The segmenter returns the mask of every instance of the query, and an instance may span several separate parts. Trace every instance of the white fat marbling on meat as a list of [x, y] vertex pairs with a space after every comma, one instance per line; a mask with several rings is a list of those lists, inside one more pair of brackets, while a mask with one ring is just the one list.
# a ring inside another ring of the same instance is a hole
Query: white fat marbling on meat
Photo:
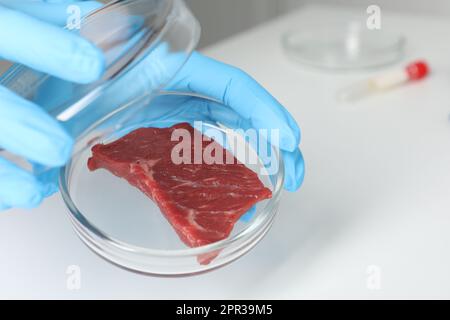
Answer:
[[190, 225], [195, 227], [197, 229], [204, 232], [209, 231], [203, 227], [199, 224], [197, 223], [196, 219], [196, 215], [197, 215], [195, 210], [189, 208], [187, 218]]

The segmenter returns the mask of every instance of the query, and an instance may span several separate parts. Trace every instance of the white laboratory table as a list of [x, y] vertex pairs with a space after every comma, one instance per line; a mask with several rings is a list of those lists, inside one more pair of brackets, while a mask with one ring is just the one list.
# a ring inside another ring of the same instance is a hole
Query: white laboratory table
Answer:
[[[290, 111], [302, 127], [302, 148], [306, 161], [307, 173], [303, 188], [297, 193], [284, 194], [279, 215], [271, 231], [254, 250], [229, 266], [213, 272], [189, 278], [155, 278], [124, 271], [102, 260], [86, 248], [74, 233], [66, 216], [64, 205], [58, 194], [47, 200], [40, 208], [28, 211], [14, 210], [0, 214], [0, 298], [158, 298], [162, 299], [247, 298], [450, 298], [450, 22], [430, 17], [383, 13], [383, 24], [404, 33], [408, 38], [408, 52], [403, 64], [411, 59], [425, 57], [435, 70], [429, 79], [366, 100], [353, 106], [337, 104], [334, 97], [337, 89], [369, 74], [329, 74], [301, 67], [287, 60], [280, 46], [280, 35], [300, 22], [319, 20], [325, 22], [342, 9], [331, 7], [309, 7], [226, 40], [204, 50], [211, 56], [243, 68], [270, 90]], [[80, 266], [81, 286], [76, 291], [67, 286], [67, 272], [70, 265]], [[355, 12], [365, 19], [365, 9]]]

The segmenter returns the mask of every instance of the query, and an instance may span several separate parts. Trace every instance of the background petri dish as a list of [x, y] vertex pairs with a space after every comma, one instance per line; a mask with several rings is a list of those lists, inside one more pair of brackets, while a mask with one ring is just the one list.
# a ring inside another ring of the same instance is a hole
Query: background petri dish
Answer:
[[366, 25], [358, 21], [347, 20], [313, 24], [307, 24], [300, 26], [294, 30], [288, 31], [282, 38], [282, 45], [288, 57], [299, 63], [310, 66], [329, 70], [344, 71], [381, 67], [398, 62], [404, 55], [406, 40], [404, 36], [383, 29], [377, 30], [369, 30]]
[[[61, 170], [60, 181], [61, 192], [69, 210], [69, 216], [78, 235], [93, 251], [113, 263], [131, 270], [148, 274], [164, 276], [179, 276], [195, 274], [220, 267], [240, 257], [254, 246], [269, 229], [278, 210], [278, 205], [283, 183], [283, 167], [282, 160], [277, 150], [271, 149], [271, 158], [278, 170], [267, 172], [268, 163], [260, 160], [248, 167], [257, 173], [259, 178], [273, 193], [272, 198], [258, 203], [253, 211], [237, 222], [230, 236], [226, 239], [206, 246], [191, 248], [184, 245], [156, 205], [140, 191], [105, 170], [89, 171], [86, 163], [91, 154], [91, 147], [99, 142], [106, 143], [116, 139], [139, 127], [167, 127], [179, 122], [197, 120], [192, 117], [191, 107], [186, 108], [186, 114], [178, 113], [176, 118], [162, 116], [164, 110], [176, 109], [178, 104], [202, 107], [210, 103], [217, 103], [202, 97], [178, 94], [161, 94], [150, 101], [144, 98], [129, 108], [139, 110], [125, 122], [122, 116], [115, 115], [122, 120], [119, 127], [114, 117], [99, 124], [78, 141], [71, 161]], [[221, 133], [227, 139], [234, 139], [244, 147], [254, 151], [238, 133], [215, 123], [207, 122], [203, 126]], [[198, 263], [202, 259], [219, 254], [208, 264]], [[243, 163], [243, 154], [234, 154]]]

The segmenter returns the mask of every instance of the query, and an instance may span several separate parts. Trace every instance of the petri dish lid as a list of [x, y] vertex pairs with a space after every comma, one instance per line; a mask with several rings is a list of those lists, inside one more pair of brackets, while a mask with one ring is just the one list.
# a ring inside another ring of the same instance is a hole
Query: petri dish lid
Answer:
[[[79, 30], [73, 30], [101, 49], [104, 55], [106, 68], [102, 78], [91, 84], [75, 84], [18, 64], [11, 67], [0, 79], [0, 83], [24, 98], [38, 104], [51, 115], [64, 124], [70, 133], [77, 139], [94, 122], [115, 112], [117, 108], [136, 98], [159, 90], [171, 80], [186, 61], [196, 46], [200, 36], [200, 27], [197, 21], [182, 0], [115, 0], [83, 17]], [[120, 96], [112, 93], [123, 86], [127, 88]], [[53, 92], [64, 92], [54, 97], [48, 97], [49, 88]], [[84, 125], [79, 127], [81, 117]], [[98, 103], [106, 98], [107, 103]], [[78, 124], [73, 127], [72, 122]]]
[[330, 70], [339, 71], [346, 71], [380, 67], [398, 62], [403, 57], [406, 40], [403, 36], [383, 29], [379, 30], [369, 30], [366, 25], [357, 20], [351, 19], [337, 19], [324, 23], [319, 23], [303, 24], [294, 30], [290, 30], [282, 36], [282, 45], [287, 55], [293, 60], [304, 65]]

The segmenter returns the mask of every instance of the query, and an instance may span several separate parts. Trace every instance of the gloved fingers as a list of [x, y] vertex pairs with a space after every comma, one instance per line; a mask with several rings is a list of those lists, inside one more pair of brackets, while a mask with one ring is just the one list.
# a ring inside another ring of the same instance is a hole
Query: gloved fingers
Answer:
[[[229, 148], [227, 140], [222, 131], [212, 129], [208, 124], [215, 124], [219, 123], [229, 128], [242, 130], [242, 133], [247, 135], [248, 131], [254, 129], [250, 120], [242, 118], [238, 113], [220, 103], [214, 102], [206, 102], [201, 98], [164, 94], [153, 99], [152, 103], [145, 112], [140, 112], [137, 117], [130, 120], [132, 122], [141, 123], [145, 121], [151, 122], [151, 126], [162, 127], [167, 127], [182, 122], [188, 122], [204, 134], [211, 137], [224, 147]], [[284, 162], [285, 179], [284, 186], [287, 191], [295, 191], [299, 188], [303, 181], [304, 175], [304, 163], [301, 151], [297, 148], [292, 152], [281, 150]], [[272, 154], [270, 150], [270, 145], [267, 145], [267, 138], [261, 139], [256, 131], [257, 141], [247, 141], [259, 155], [260, 159], [266, 167], [268, 174], [272, 174], [280, 168], [272, 161]], [[202, 121], [205, 126], [199, 126], [194, 122]]]
[[45, 166], [41, 165], [37, 163], [33, 163], [33, 174], [41, 184], [41, 191], [44, 198], [48, 197], [52, 195], [58, 191], [58, 180], [60, 168], [49, 168]]
[[253, 217], [256, 212], [256, 206], [253, 206], [253, 207], [242, 216], [241, 215], [240, 221], [247, 222], [249, 222]]
[[220, 123], [229, 128], [246, 130], [253, 129], [257, 129], [252, 127], [251, 120], [243, 118], [239, 113], [223, 105], [223, 104], [211, 101], [206, 104], [206, 109], [203, 105], [199, 105], [197, 110], [204, 110], [208, 117], [213, 120]]
[[259, 129], [278, 129], [280, 132], [280, 141], [274, 141], [281, 149], [289, 151], [294, 151], [298, 146], [300, 139], [300, 130], [295, 121], [286, 109], [260, 85], [253, 79], [249, 75], [238, 69], [206, 57], [198, 53], [193, 53], [191, 57], [168, 87], [170, 90], [183, 91], [187, 91], [205, 95], [218, 100], [238, 113], [242, 118], [250, 120], [254, 128]]
[[86, 40], [69, 31], [47, 23], [18, 11], [12, 10], [0, 5], [0, 37], [2, 44], [0, 47], [0, 57], [11, 61], [18, 62], [32, 68], [55, 76], [66, 80], [81, 83], [88, 83], [97, 80], [102, 74], [104, 70], [104, 58], [100, 49], [96, 48], [93, 44]]
[[304, 180], [305, 168], [304, 160], [302, 155], [299, 149], [296, 149], [294, 152], [282, 151], [283, 158], [285, 170], [285, 175], [284, 188], [289, 191], [293, 192], [299, 189]]
[[72, 1], [64, 0], [42, 1], [18, 0], [0, 0], [0, 4], [13, 10], [17, 10], [46, 22], [57, 25], [62, 27], [66, 25], [71, 15], [78, 14], [82, 17], [99, 8], [103, 5], [97, 1]]
[[0, 86], [0, 147], [5, 149], [12, 153], [42, 164], [54, 167], [63, 165], [69, 157], [72, 149], [73, 143], [72, 139], [62, 127], [62, 126], [37, 106]]
[[35, 207], [40, 204], [43, 198], [40, 182], [31, 174], [25, 171], [4, 159], [0, 157], [0, 211], [13, 207], [30, 208]]
[[[130, 119], [130, 123], [142, 123], [147, 120], [154, 127], [167, 127], [182, 122], [188, 122], [204, 134], [212, 138], [217, 142], [226, 148], [230, 148], [229, 141], [222, 131], [213, 129], [209, 124], [215, 124], [219, 123], [231, 129], [242, 130], [241, 133], [250, 136], [252, 135], [247, 131], [253, 129], [250, 120], [242, 118], [238, 113], [227, 107], [219, 103], [213, 102], [206, 102], [201, 98], [172, 95], [168, 95], [156, 96], [146, 112], [141, 112], [134, 118]], [[284, 188], [289, 191], [295, 191], [299, 188], [303, 181], [304, 175], [304, 163], [302, 155], [298, 147], [294, 152], [285, 151], [281, 151], [283, 156], [285, 177]], [[256, 131], [257, 141], [247, 141], [258, 154], [260, 160], [266, 168], [267, 174], [275, 174], [279, 168], [272, 157], [271, 147], [267, 142], [266, 137], [259, 137]], [[195, 122], [201, 120], [201, 125]]]
[[[246, 135], [251, 136], [247, 131], [253, 129], [249, 120], [243, 118], [237, 113], [218, 103], [210, 102], [207, 104], [206, 108], [194, 100], [190, 102], [191, 106], [186, 110], [190, 110], [198, 119], [208, 119], [222, 124], [229, 128], [236, 129], [242, 129]], [[285, 173], [284, 188], [289, 191], [293, 192], [299, 189], [304, 179], [304, 160], [300, 151], [297, 147], [293, 152], [282, 150], [281, 151], [283, 157]], [[270, 146], [266, 145], [268, 140], [260, 141], [261, 138], [256, 131], [257, 141], [248, 141], [257, 152], [259, 154], [260, 160], [264, 163], [269, 174], [274, 174], [273, 170], [278, 170], [278, 168], [272, 160], [272, 155], [269, 151]], [[260, 143], [264, 141], [264, 145]]]

